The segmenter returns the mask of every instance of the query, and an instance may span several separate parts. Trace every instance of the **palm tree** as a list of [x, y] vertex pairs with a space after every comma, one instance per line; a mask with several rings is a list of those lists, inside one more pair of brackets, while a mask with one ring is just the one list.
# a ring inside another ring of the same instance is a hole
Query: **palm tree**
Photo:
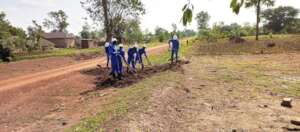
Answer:
[[256, 20], [257, 18], [256, 23], [256, 40], [258, 40], [259, 34], [260, 14], [261, 16], [261, 7], [264, 5], [268, 7], [271, 6], [273, 6], [275, 2], [275, 0], [232, 0], [231, 3], [230, 7], [231, 7], [234, 13], [238, 14], [240, 10], [240, 9], [244, 4], [245, 6], [245, 8], [249, 8], [254, 7], [256, 8]]

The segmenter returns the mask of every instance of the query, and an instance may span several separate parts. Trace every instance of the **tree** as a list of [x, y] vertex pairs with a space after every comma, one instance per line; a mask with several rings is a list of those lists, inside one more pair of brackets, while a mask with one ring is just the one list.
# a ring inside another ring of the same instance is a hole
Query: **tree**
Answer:
[[240, 11], [240, 9], [244, 4], [246, 8], [248, 8], [255, 7], [256, 11], [256, 40], [258, 40], [259, 34], [259, 27], [260, 21], [261, 9], [263, 5], [268, 6], [266, 7], [273, 6], [275, 2], [275, 0], [232, 0], [230, 6], [232, 9], [234, 13], [238, 14]]
[[5, 17], [6, 17], [6, 14], [4, 12], [0, 12], [0, 40], [2, 39], [6, 39], [10, 37], [11, 35], [10, 30], [9, 32], [10, 27], [11, 27], [9, 22], [7, 21]]
[[139, 25], [140, 25], [140, 22], [137, 20], [129, 20], [126, 24], [125, 35], [126, 36], [124, 36], [126, 40], [130, 43], [139, 42], [140, 44], [143, 40], [144, 41], [143, 31], [142, 33], [141, 29]]
[[280, 6], [280, 7], [273, 9], [268, 9], [263, 11], [262, 13], [262, 17], [265, 21], [265, 27], [270, 30], [271, 30], [276, 33], [284, 32], [283, 31], [283, 30], [288, 28], [289, 25], [293, 24], [294, 21], [296, 21], [298, 14], [299, 10], [290, 6]]
[[105, 28], [104, 28], [106, 35], [106, 40], [109, 41], [113, 35], [114, 34], [120, 38], [121, 37], [120, 33], [124, 33], [125, 28], [124, 27], [127, 20], [134, 19], [138, 19], [139, 16], [144, 14], [145, 12], [144, 6], [141, 0], [88, 0], [84, 0], [84, 1], [80, 3], [82, 4], [83, 8], [87, 11], [90, 17], [95, 23], [99, 24], [103, 24]]
[[208, 27], [208, 23], [210, 19], [210, 14], [209, 16], [208, 12], [200, 11], [202, 12], [199, 12], [196, 16], [196, 18], [195, 18], [197, 22], [198, 28], [199, 31], [203, 29], [207, 29]]
[[285, 30], [289, 33], [300, 33], [300, 19], [299, 18], [297, 19], [287, 26]]
[[30, 26], [27, 28], [28, 36], [29, 39], [31, 43], [28, 43], [27, 48], [30, 44], [31, 45], [29, 49], [30, 52], [33, 49], [31, 48], [36, 49], [41, 49], [40, 40], [42, 36], [42, 33], [44, 33], [42, 26], [39, 24], [34, 20], [32, 22], [34, 26]]
[[48, 19], [44, 19], [43, 25], [47, 28], [53, 30], [51, 31], [67, 32], [67, 28], [69, 24], [67, 21], [68, 16], [67, 16], [65, 12], [61, 10], [57, 11], [53, 11], [48, 13], [48, 17], [49, 17]]
[[6, 14], [4, 12], [0, 12], [0, 39], [6, 39], [12, 36], [17, 36], [21, 38], [26, 38], [26, 33], [23, 29], [16, 27], [12, 26], [8, 20], [6, 20]]
[[85, 25], [82, 26], [82, 31], [80, 33], [81, 38], [86, 39], [90, 39], [91, 37], [90, 28], [90, 24], [89, 26], [87, 22], [86, 21]]
[[170, 36], [169, 32], [167, 30], [160, 27], [156, 27], [155, 32], [155, 36], [158, 38], [159, 42], [163, 42], [163, 41], [168, 39]]
[[42, 26], [43, 25], [38, 24], [34, 19], [32, 22], [34, 26], [33, 27], [31, 26], [28, 27], [27, 30], [28, 31], [29, 39], [36, 41], [39, 43], [40, 39], [41, 39], [42, 33], [44, 33]]

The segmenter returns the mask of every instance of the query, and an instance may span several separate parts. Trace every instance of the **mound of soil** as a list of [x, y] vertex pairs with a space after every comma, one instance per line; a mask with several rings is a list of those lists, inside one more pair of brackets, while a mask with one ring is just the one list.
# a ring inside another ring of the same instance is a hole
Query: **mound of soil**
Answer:
[[276, 46], [276, 43], [272, 42], [268, 43], [267, 42], [267, 47], [270, 48], [271, 48]]
[[242, 43], [246, 42], [246, 40], [240, 37], [230, 37], [229, 40], [230, 42], [237, 43]]
[[[114, 79], [109, 75], [110, 71], [110, 69], [108, 68], [104, 68], [100, 67], [96, 69], [92, 69], [87, 71], [82, 72], [85, 74], [91, 75], [97, 77], [97, 81], [95, 82], [96, 86], [96, 89], [94, 90], [99, 90], [104, 89], [110, 87], [119, 88], [123, 88], [129, 86], [138, 82], [148, 77], [154, 76], [156, 74], [166, 71], [170, 70], [173, 71], [183, 72], [182, 67], [182, 65], [187, 64], [190, 62], [188, 61], [179, 61], [178, 63], [174, 64], [166, 64], [148, 67], [144, 67], [146, 68], [144, 70], [140, 70], [136, 73], [134, 73], [124, 72], [122, 80]], [[91, 92], [93, 91], [89, 91], [87, 92]]]

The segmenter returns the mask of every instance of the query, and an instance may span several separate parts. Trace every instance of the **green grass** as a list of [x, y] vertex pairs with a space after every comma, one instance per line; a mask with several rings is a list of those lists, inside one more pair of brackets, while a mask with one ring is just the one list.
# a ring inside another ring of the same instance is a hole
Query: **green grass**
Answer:
[[[276, 53], [295, 52], [299, 52], [300, 50], [300, 35], [273, 35], [273, 38], [269, 38], [269, 36], [261, 36], [259, 41], [255, 41], [253, 36], [249, 36], [251, 37], [245, 37], [246, 41], [245, 43], [232, 43], [227, 39], [218, 40], [218, 42], [208, 43], [204, 41], [200, 43], [199, 44], [198, 50], [198, 54], [203, 55], [232, 55], [253, 54], [271, 54]], [[269, 47], [267, 46], [271, 43], [275, 43], [277, 45], [274, 47]]]
[[[157, 55], [151, 56], [150, 54], [149, 58], [154, 65], [159, 65], [163, 64], [168, 63], [170, 58], [171, 52], [172, 51], [167, 51], [169, 52], [165, 52], [165, 53], [158, 56]], [[188, 56], [187, 52], [193, 47], [193, 43], [197, 42], [193, 39], [195, 38], [189, 38], [190, 44], [188, 45], [185, 44], [186, 40], [182, 40], [181, 42], [181, 46], [179, 52], [179, 59], [181, 58], [185, 58], [185, 56]]]
[[33, 53], [23, 56], [15, 56], [15, 58], [18, 62], [18, 60], [33, 59], [41, 58], [52, 57], [56, 57], [73, 56], [83, 54], [99, 54], [104, 52], [103, 48], [97, 48], [81, 49], [68, 48], [64, 49], [57, 49], [52, 51], [46, 52], [37, 52]]
[[[158, 74], [155, 76], [146, 79], [131, 86], [124, 88], [118, 90], [116, 95], [112, 98], [110, 100], [105, 106], [101, 106], [99, 113], [94, 116], [85, 118], [78, 124], [65, 131], [84, 132], [102, 131], [101, 126], [104, 122], [109, 120], [113, 118], [125, 116], [129, 111], [135, 109], [139, 108], [140, 109], [144, 109], [148, 106], [147, 101], [150, 95], [153, 88], [164, 87], [172, 84], [167, 84], [165, 82], [174, 83], [174, 77], [176, 78], [178, 73], [170, 71], [166, 71]], [[150, 55], [151, 62], [156, 65], [168, 63], [169, 55], [170, 53], [166, 52], [160, 55]], [[181, 55], [185, 55], [192, 45], [187, 46], [183, 44], [180, 51]]]
[[114, 118], [116, 118], [124, 116], [131, 110], [138, 109], [136, 108], [142, 109], [146, 109], [147, 105], [148, 107], [147, 101], [153, 87], [154, 88], [161, 87], [166, 85], [165, 82], [167, 81], [171, 81], [172, 77], [168, 77], [171, 75], [176, 73], [174, 73], [169, 71], [161, 73], [160, 73], [156, 76], [149, 78], [146, 79], [141, 82], [137, 83], [134, 85], [126, 88], [118, 89], [118, 91], [116, 95], [114, 95], [114, 98], [110, 98], [110, 101], [104, 106], [102, 106], [102, 109], [99, 109], [99, 113], [94, 116], [85, 118], [78, 124], [72, 127], [68, 130], [65, 131], [80, 132], [84, 132], [103, 131], [102, 129], [101, 131], [101, 126], [104, 122]]
[[[68, 48], [60, 49], [56, 49], [52, 51], [42, 52], [36, 52], [30, 53], [23, 55], [15, 55], [14, 61], [25, 60], [42, 58], [53, 57], [59, 57], [74, 56], [82, 54], [94, 55], [95, 54], [103, 54], [104, 52], [104, 51], [103, 47], [100, 47], [96, 48], [82, 49]], [[151, 47], [160, 46], [158, 45], [166, 44], [166, 42], [152, 42], [148, 44], [147, 43], [147, 47]], [[195, 39], [192, 37], [191, 38], [184, 38], [182, 42], [183, 43], [185, 43], [187, 39], [191, 40], [191, 39]], [[128, 45], [125, 45], [125, 48], [128, 48]], [[1, 63], [2, 63], [1, 59], [0, 62]], [[190, 42], [192, 43], [194, 41]], [[140, 46], [142, 46], [141, 44]]]
[[[225, 84], [228, 86], [250, 90], [254, 94], [263, 93], [267, 91], [271, 91], [283, 95], [300, 97], [300, 77], [297, 76], [300, 75], [300, 71], [294, 68], [298, 65], [290, 64], [286, 64], [286, 60], [283, 59], [277, 60], [276, 57], [270, 56], [266, 58], [264, 56], [252, 55], [246, 54], [248, 55], [230, 55], [208, 56], [194, 56], [198, 59], [193, 59], [194, 63], [200, 64], [197, 66], [203, 68], [198, 70], [204, 69], [205, 73], [198, 73], [202, 79], [208, 80], [215, 83]], [[194, 52], [198, 51], [196, 47]], [[194, 68], [196, 72], [197, 71], [196, 67]], [[202, 65], [201, 64], [205, 64], [205, 67]], [[216, 72], [209, 72], [214, 71]]]

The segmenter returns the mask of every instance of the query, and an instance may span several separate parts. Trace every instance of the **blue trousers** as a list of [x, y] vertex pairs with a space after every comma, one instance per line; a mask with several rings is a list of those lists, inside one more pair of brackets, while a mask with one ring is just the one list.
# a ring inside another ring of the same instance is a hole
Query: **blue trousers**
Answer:
[[122, 58], [120, 57], [118, 57], [118, 74], [122, 74], [123, 72], [123, 67]]
[[137, 61], [141, 64], [142, 68], [143, 69], [144, 69], [144, 65], [142, 56], [138, 56], [136, 61]]
[[132, 66], [131, 67], [135, 70], [136, 69], [135, 64], [135, 62], [134, 57], [128, 57], [128, 64]]
[[178, 49], [172, 49], [171, 54], [171, 62], [175, 61], [174, 60], [174, 56], [175, 58], [177, 63], [178, 59]]

